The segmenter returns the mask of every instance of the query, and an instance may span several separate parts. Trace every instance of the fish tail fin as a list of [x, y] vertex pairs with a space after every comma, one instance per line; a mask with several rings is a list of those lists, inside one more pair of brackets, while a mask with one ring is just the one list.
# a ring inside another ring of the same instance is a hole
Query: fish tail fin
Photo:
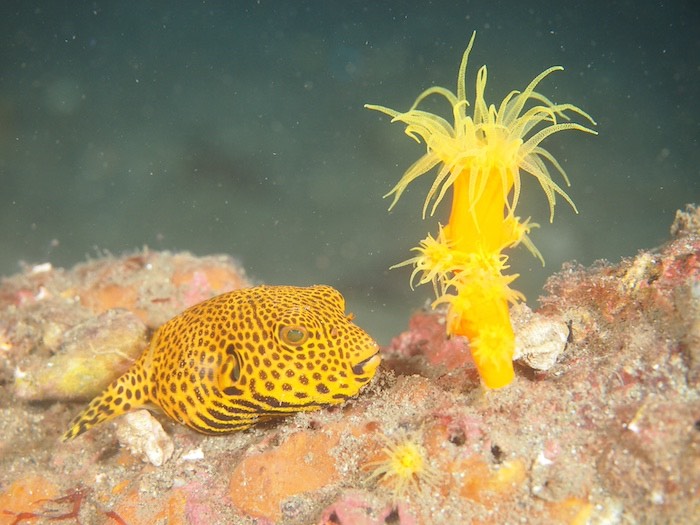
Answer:
[[106, 390], [92, 400], [88, 406], [72, 420], [67, 431], [63, 435], [61, 439], [64, 442], [71, 440], [95, 426], [146, 404], [150, 402], [149, 387], [147, 380], [147, 375], [139, 366], [132, 368], [109, 385]]

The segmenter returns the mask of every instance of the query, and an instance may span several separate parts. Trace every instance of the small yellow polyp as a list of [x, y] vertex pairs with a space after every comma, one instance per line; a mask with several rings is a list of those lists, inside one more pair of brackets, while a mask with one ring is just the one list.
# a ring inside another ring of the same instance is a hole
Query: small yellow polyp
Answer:
[[[513, 381], [514, 335], [509, 316], [509, 304], [524, 300], [522, 294], [509, 287], [518, 275], [504, 273], [508, 268], [508, 257], [503, 251], [522, 243], [538, 258], [543, 259], [527, 234], [536, 225], [515, 215], [521, 191], [521, 172], [537, 179], [548, 200], [552, 221], [556, 196], [560, 196], [576, 209], [568, 195], [552, 178], [550, 169], [554, 168], [568, 186], [569, 182], [563, 169], [552, 155], [539, 144], [549, 136], [562, 130], [575, 130], [596, 134], [592, 129], [569, 121], [572, 113], [595, 123], [589, 115], [574, 105], [554, 103], [534, 89], [544, 78], [561, 67], [551, 67], [534, 78], [524, 90], [512, 90], [498, 106], [486, 104], [484, 97], [487, 78], [486, 65], [477, 72], [473, 104], [467, 101], [465, 78], [468, 60], [475, 38], [474, 33], [463, 56], [459, 71], [456, 94], [442, 87], [431, 87], [423, 92], [408, 111], [403, 113], [382, 106], [368, 105], [364, 107], [382, 112], [405, 124], [407, 135], [426, 145], [427, 153], [412, 165], [388, 195], [393, 195], [392, 209], [411, 181], [437, 167], [437, 174], [423, 205], [423, 218], [429, 209], [432, 215], [448, 190], [452, 188], [452, 206], [448, 224], [440, 225], [437, 237], [429, 235], [414, 249], [416, 256], [398, 265], [413, 264], [412, 282], [417, 278], [419, 284], [433, 283], [437, 298], [433, 304], [449, 303], [447, 333], [469, 337], [472, 355], [483, 382], [488, 388], [502, 388]], [[423, 99], [436, 94], [446, 99], [451, 106], [452, 123], [437, 115], [418, 109]], [[468, 107], [474, 112], [467, 116]]]
[[[514, 377], [514, 372], [512, 363], [514, 352], [514, 335], [509, 318], [507, 301], [502, 298], [498, 298], [482, 304], [478, 311], [469, 311], [470, 317], [462, 317], [462, 322], [456, 327], [449, 326], [449, 332], [459, 334], [474, 334], [470, 341], [474, 360], [482, 380], [487, 387], [493, 389], [504, 387], [511, 383]], [[451, 313], [455, 312], [456, 308], [452, 308]]]

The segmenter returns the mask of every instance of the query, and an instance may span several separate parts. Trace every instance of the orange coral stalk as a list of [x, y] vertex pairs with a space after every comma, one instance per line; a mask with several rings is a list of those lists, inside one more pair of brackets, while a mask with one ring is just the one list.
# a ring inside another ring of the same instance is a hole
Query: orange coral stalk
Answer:
[[[447, 332], [469, 337], [473, 357], [486, 387], [499, 388], [510, 383], [514, 376], [512, 363], [514, 336], [509, 317], [508, 305], [525, 298], [508, 286], [518, 275], [503, 275], [508, 266], [504, 250], [523, 242], [536, 257], [542, 257], [526, 235], [534, 225], [515, 216], [521, 189], [521, 172], [527, 173], [536, 178], [548, 199], [551, 222], [557, 193], [576, 209], [570, 198], [551, 177], [550, 166], [559, 172], [568, 186], [566, 174], [554, 157], [540, 146], [541, 142], [553, 133], [570, 129], [596, 134], [593, 130], [570, 121], [566, 112], [580, 115], [595, 124], [588, 114], [571, 104], [556, 104], [534, 90], [544, 78], [561, 67], [549, 68], [533, 79], [523, 91], [511, 91], [497, 107], [485, 104], [484, 95], [488, 71], [484, 65], [478, 70], [472, 116], [468, 116], [465, 81], [468, 58], [475, 38], [474, 32], [463, 56], [459, 71], [456, 94], [442, 87], [432, 87], [423, 92], [408, 111], [403, 113], [381, 106], [369, 105], [364, 107], [383, 112], [406, 125], [406, 134], [426, 144], [427, 152], [409, 168], [389, 194], [393, 196], [392, 209], [410, 182], [438, 166], [438, 172], [426, 198], [423, 209], [424, 218], [432, 200], [431, 215], [451, 187], [453, 191], [452, 206], [448, 224], [440, 229], [437, 238], [429, 236], [415, 250], [420, 254], [399, 265], [414, 264], [412, 279], [420, 274], [418, 284], [434, 283], [437, 298], [433, 305], [449, 303]], [[452, 107], [453, 123], [418, 108], [419, 104], [430, 95], [441, 95]]]

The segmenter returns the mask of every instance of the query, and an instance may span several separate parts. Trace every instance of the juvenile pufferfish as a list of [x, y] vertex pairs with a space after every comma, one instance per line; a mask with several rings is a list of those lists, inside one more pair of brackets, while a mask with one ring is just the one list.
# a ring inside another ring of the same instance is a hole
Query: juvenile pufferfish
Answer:
[[149, 346], [131, 368], [97, 397], [72, 421], [62, 441], [71, 440], [96, 425], [143, 405], [156, 405], [173, 419], [201, 433], [215, 434], [244, 430], [261, 421], [341, 403], [358, 393], [373, 377], [381, 360], [377, 343], [364, 331], [352, 323], [352, 315], [345, 315], [345, 299], [336, 289], [320, 285], [306, 288], [286, 286], [262, 286], [238, 290], [218, 296], [189, 308], [166, 323], [155, 332]]

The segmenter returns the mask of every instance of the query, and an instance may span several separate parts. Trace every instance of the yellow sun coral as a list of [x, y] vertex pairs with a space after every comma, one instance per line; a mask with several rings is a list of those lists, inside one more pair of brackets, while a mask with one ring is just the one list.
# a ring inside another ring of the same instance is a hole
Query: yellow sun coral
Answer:
[[366, 479], [368, 482], [376, 480], [390, 489], [395, 500], [401, 499], [407, 496], [410, 491], [417, 492], [436, 485], [438, 478], [438, 471], [429, 464], [427, 455], [418, 435], [401, 430], [394, 439], [383, 436], [384, 446], [381, 451], [381, 459], [364, 464], [363, 469], [372, 471]]
[[[415, 267], [412, 280], [419, 275], [418, 284], [433, 282], [437, 297], [433, 305], [449, 303], [447, 330], [449, 334], [469, 337], [473, 357], [484, 384], [490, 388], [500, 388], [510, 383], [514, 376], [513, 366], [514, 336], [509, 317], [509, 304], [525, 299], [520, 293], [511, 289], [510, 284], [518, 275], [504, 275], [509, 258], [502, 251], [522, 243], [538, 258], [543, 259], [527, 235], [536, 225], [515, 215], [521, 191], [521, 171], [536, 178], [547, 197], [552, 222], [556, 195], [562, 196], [576, 211], [574, 203], [549, 173], [552, 166], [569, 186], [569, 181], [563, 169], [553, 156], [539, 145], [549, 136], [562, 130], [575, 130], [596, 134], [592, 129], [569, 121], [567, 113], [580, 115], [596, 125], [589, 115], [572, 104], [556, 104], [534, 90], [551, 72], [563, 69], [559, 66], [551, 67], [535, 77], [523, 91], [511, 91], [498, 106], [487, 105], [484, 98], [487, 76], [486, 65], [477, 72], [472, 116], [467, 115], [465, 78], [468, 59], [475, 37], [474, 33], [464, 54], [459, 70], [456, 94], [442, 87], [431, 87], [422, 93], [407, 112], [402, 113], [382, 106], [366, 105], [368, 109], [377, 110], [406, 125], [405, 134], [426, 144], [427, 152], [409, 168], [388, 195], [393, 195], [392, 209], [411, 181], [439, 166], [437, 175], [427, 195], [423, 208], [423, 218], [430, 207], [431, 216], [449, 189], [453, 189], [452, 206], [448, 224], [440, 227], [436, 238], [429, 235], [415, 250], [419, 255], [399, 265], [411, 264]], [[453, 124], [437, 115], [418, 109], [419, 104], [432, 94], [444, 97], [452, 107]]]

